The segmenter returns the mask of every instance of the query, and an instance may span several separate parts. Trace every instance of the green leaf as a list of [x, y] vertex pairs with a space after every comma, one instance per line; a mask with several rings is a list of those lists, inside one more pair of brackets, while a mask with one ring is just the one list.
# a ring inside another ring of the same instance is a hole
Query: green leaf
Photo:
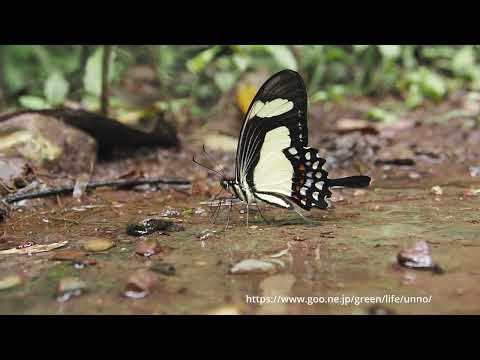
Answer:
[[69, 84], [60, 72], [55, 72], [50, 75], [45, 83], [44, 90], [44, 94], [47, 101], [50, 105], [55, 106], [62, 104], [65, 100], [69, 90]]
[[22, 107], [27, 108], [33, 110], [42, 110], [50, 108], [49, 104], [43, 98], [35, 96], [23, 96], [19, 98], [19, 101]]
[[406, 101], [406, 105], [411, 108], [414, 108], [422, 103], [424, 99], [422, 93], [418, 84], [413, 84], [411, 85], [410, 85], [407, 92]]
[[214, 75], [214, 80], [219, 89], [223, 92], [226, 92], [231, 89], [234, 85], [236, 80], [236, 76], [233, 73], [229, 72], [219, 72]]
[[[102, 72], [103, 51], [103, 47], [99, 47], [89, 58], [86, 65], [85, 76], [84, 74], [83, 82], [85, 91], [91, 95], [100, 96], [101, 92]], [[112, 76], [114, 72], [112, 68], [114, 64], [116, 51], [112, 51], [110, 61], [110, 71], [108, 77], [109, 81], [112, 80]]]
[[315, 93], [311, 96], [310, 101], [312, 104], [317, 102], [324, 101], [328, 100], [328, 96], [327, 92], [323, 91], [319, 91]]
[[395, 120], [395, 115], [389, 112], [384, 109], [377, 107], [373, 107], [366, 114], [369, 119], [382, 122], [390, 122], [394, 120]]
[[269, 45], [265, 47], [267, 50], [281, 67], [293, 70], [297, 70], [298, 66], [294, 55], [289, 46], [285, 45]]
[[353, 45], [353, 48], [355, 52], [362, 52], [367, 49], [367, 48], [371, 46], [372, 45]]
[[422, 74], [420, 85], [422, 90], [423, 94], [430, 98], [439, 99], [446, 95], [447, 90], [445, 82], [441, 76], [434, 72], [425, 68]]
[[470, 75], [474, 72], [476, 68], [475, 61], [475, 56], [474, 51], [472, 46], [465, 46], [456, 53], [452, 61], [452, 69], [456, 75], [466, 77], [471, 77]]
[[205, 67], [211, 63], [221, 48], [220, 46], [215, 46], [203, 51], [199, 54], [193, 58], [188, 61], [186, 65], [189, 71], [193, 73], [199, 73], [205, 69]]
[[398, 58], [401, 54], [401, 46], [397, 45], [377, 45], [383, 57], [393, 60]]

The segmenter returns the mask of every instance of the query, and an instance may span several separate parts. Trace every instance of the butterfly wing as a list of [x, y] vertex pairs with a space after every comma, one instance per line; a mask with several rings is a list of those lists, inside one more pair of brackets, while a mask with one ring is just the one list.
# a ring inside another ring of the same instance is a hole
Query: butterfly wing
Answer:
[[296, 71], [284, 70], [274, 75], [264, 83], [252, 101], [242, 126], [237, 149], [236, 162], [236, 180], [251, 196], [279, 207], [292, 208], [295, 204], [309, 211], [312, 207], [325, 208], [329, 206], [328, 198], [330, 197], [328, 174], [322, 167], [325, 162], [315, 149], [308, 147], [307, 108], [307, 94], [305, 85], [301, 77]]

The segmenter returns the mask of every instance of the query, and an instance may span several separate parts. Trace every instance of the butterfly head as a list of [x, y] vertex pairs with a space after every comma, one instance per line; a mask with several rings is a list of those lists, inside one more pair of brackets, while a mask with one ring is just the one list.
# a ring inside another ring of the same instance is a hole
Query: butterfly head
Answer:
[[224, 189], [230, 193], [234, 194], [233, 185], [234, 187], [234, 181], [233, 179], [229, 179], [224, 177], [220, 181], [220, 183], [223, 189]]

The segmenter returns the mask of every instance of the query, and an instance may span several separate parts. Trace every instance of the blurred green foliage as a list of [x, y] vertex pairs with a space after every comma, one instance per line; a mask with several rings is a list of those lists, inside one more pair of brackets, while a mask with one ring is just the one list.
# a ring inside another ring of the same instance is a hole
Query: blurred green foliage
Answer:
[[[233, 88], [245, 72], [263, 69], [271, 73], [286, 68], [300, 71], [305, 78], [311, 102], [322, 101], [337, 101], [349, 96], [383, 96], [388, 94], [398, 96], [408, 107], [415, 108], [426, 100], [439, 101], [458, 89], [480, 91], [480, 45], [447, 46], [443, 45], [281, 45], [165, 45], [147, 46], [139, 45], [134, 46], [114, 46], [110, 69], [109, 80], [113, 85], [118, 83], [127, 69], [134, 64], [149, 64], [154, 68], [158, 79], [160, 97], [169, 101], [188, 100], [194, 114], [200, 117], [218, 101], [219, 97]], [[70, 45], [57, 46], [45, 45], [17, 46], [2, 44], [0, 51], [1, 88], [8, 105], [39, 109], [62, 105], [67, 99], [81, 102], [89, 108], [96, 109], [99, 105], [103, 50], [102, 46]], [[372, 111], [371, 118], [383, 118], [382, 114]]]

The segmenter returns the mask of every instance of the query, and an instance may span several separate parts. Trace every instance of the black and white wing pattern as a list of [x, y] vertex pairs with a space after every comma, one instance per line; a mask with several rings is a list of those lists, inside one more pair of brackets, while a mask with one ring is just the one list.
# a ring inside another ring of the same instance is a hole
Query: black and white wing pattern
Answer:
[[325, 162], [315, 149], [308, 147], [307, 109], [307, 91], [301, 76], [296, 71], [284, 70], [274, 75], [261, 87], [252, 102], [243, 123], [237, 149], [235, 179], [244, 191], [248, 202], [258, 199], [283, 208], [292, 208], [295, 204], [309, 211], [312, 207], [325, 208], [329, 206], [328, 198], [332, 195], [328, 186], [367, 186], [370, 180], [368, 177], [353, 177], [335, 180], [327, 179], [328, 173], [321, 168]]

